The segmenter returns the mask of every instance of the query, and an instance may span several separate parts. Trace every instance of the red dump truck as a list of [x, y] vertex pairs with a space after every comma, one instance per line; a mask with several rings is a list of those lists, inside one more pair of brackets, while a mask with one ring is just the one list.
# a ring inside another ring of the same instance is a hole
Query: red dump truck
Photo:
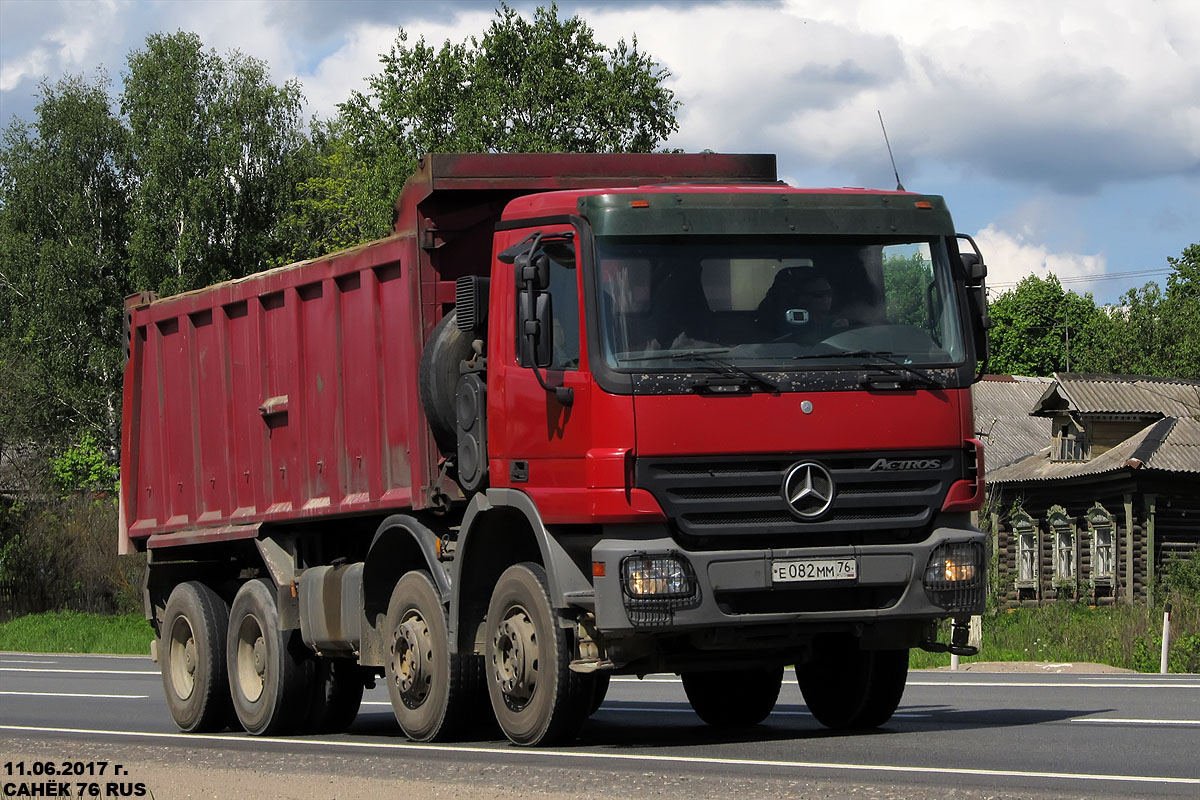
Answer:
[[[145, 604], [172, 718], [186, 732], [240, 726], [254, 735], [339, 730], [354, 720], [364, 689], [382, 675], [403, 733], [421, 742], [471, 735], [495, 721], [510, 740], [529, 745], [568, 741], [603, 700], [611, 675], [678, 673], [695, 712], [713, 726], [755, 725], [772, 712], [786, 665], [794, 665], [807, 706], [821, 723], [836, 729], [868, 729], [889, 720], [903, 694], [910, 647], [969, 653], [965, 622], [984, 602], [984, 544], [969, 515], [982, 503], [982, 452], [973, 434], [970, 390], [986, 345], [985, 268], [973, 241], [956, 233], [941, 197], [894, 191], [797, 189], [777, 181], [774, 156], [703, 154], [575, 155], [434, 155], [425, 157], [398, 197], [394, 235], [369, 244], [172, 297], [136, 296], [127, 301], [120, 532], [122, 551], [146, 554]], [[938, 641], [939, 621], [952, 619], [948, 641]]]

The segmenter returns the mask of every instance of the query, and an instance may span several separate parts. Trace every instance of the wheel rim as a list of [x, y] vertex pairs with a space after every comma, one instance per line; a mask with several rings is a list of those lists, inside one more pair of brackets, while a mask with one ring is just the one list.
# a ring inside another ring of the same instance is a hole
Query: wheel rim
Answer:
[[264, 690], [268, 659], [267, 647], [261, 624], [254, 615], [246, 615], [239, 624], [236, 649], [236, 682], [240, 692], [246, 700], [252, 703], [260, 698]]
[[433, 643], [427, 623], [417, 610], [409, 610], [393, 632], [391, 644], [391, 663], [394, 682], [402, 701], [407, 708], [415, 709], [422, 705], [430, 693], [432, 685]]
[[187, 700], [194, 690], [197, 661], [197, 648], [192, 628], [187, 618], [179, 615], [172, 625], [169, 643], [169, 673], [172, 689], [181, 700]]
[[494, 631], [492, 663], [494, 679], [500, 688], [507, 706], [514, 711], [519, 711], [529, 704], [536, 690], [540, 655], [537, 631], [528, 613], [522, 606], [512, 606]]

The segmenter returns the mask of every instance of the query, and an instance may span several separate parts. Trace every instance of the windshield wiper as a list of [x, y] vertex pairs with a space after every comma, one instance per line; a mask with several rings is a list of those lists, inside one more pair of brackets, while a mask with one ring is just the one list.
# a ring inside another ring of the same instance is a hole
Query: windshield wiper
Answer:
[[944, 388], [944, 383], [924, 371], [891, 357], [897, 355], [891, 351], [876, 351], [862, 349], [841, 352], [809, 354], [793, 356], [793, 360], [842, 358], [876, 358], [886, 363], [873, 365], [887, 372], [904, 371], [917, 378], [926, 386], [940, 388]]
[[647, 356], [619, 359], [628, 362], [635, 362], [655, 360], [668, 360], [693, 359], [708, 362], [728, 372], [745, 376], [773, 393], [779, 393], [779, 388], [776, 384], [759, 374], [730, 362], [716, 358], [716, 354], [729, 353], [729, 348], [708, 348], [706, 349], [696, 349], [655, 356]]

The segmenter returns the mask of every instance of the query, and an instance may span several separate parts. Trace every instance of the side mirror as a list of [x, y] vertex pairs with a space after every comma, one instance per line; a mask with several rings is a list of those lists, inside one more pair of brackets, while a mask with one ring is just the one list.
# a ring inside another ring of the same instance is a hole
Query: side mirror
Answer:
[[987, 277], [987, 268], [978, 253], [962, 253], [960, 257], [963, 265], [968, 285], [972, 285], [980, 283]]
[[519, 315], [518, 324], [519, 337], [518, 354], [518, 364], [523, 367], [549, 367], [552, 362], [553, 348], [552, 295], [545, 293], [537, 292], [532, 295], [527, 291], [520, 291], [518, 298]]
[[514, 263], [516, 276], [519, 286], [523, 288], [528, 287], [529, 282], [533, 281], [533, 288], [538, 291], [543, 291], [548, 288], [550, 280], [550, 263], [549, 256], [541, 250], [533, 252], [526, 251], [516, 256]]

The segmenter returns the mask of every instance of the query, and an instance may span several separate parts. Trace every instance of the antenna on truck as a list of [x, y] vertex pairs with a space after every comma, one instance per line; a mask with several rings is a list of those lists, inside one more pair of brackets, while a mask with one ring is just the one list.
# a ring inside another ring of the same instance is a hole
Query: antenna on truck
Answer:
[[901, 182], [892, 152], [882, 117], [881, 111], [877, 109], [877, 114], [879, 118], [885, 141], [896, 179], [897, 184], [896, 191], [906, 191]]

